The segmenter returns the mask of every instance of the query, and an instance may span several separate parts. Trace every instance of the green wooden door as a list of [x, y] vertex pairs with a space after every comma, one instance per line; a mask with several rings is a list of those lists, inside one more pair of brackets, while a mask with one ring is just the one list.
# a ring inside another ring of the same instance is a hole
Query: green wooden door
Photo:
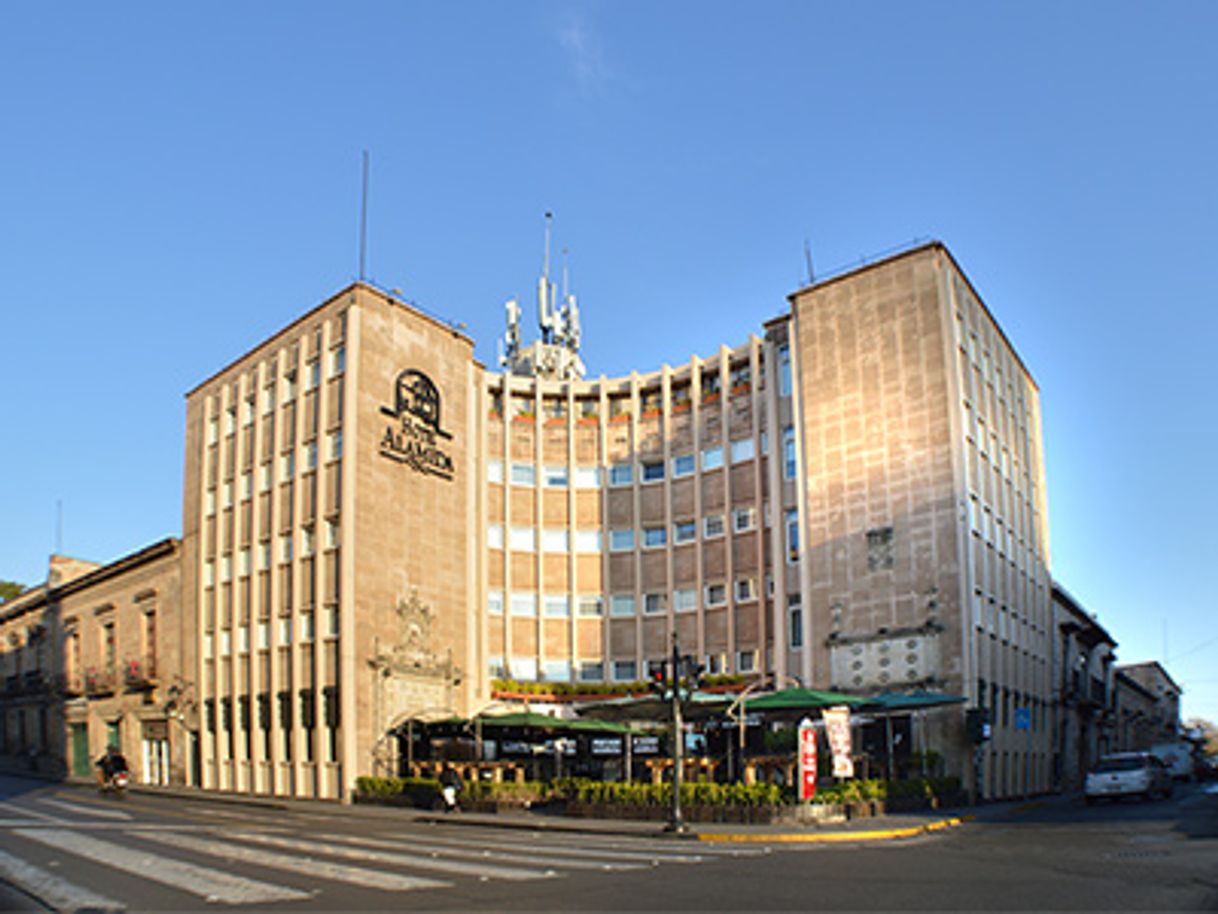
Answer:
[[89, 777], [92, 767], [88, 744], [87, 728], [85, 724], [75, 723], [70, 725], [71, 737], [72, 765], [73, 775], [80, 777]]

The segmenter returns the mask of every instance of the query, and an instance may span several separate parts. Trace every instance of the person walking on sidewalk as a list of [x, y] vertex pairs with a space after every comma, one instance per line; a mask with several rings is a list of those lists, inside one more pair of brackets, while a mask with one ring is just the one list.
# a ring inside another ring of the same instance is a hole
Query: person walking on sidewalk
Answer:
[[451, 813], [458, 810], [458, 799], [463, 787], [463, 782], [459, 774], [450, 764], [446, 763], [443, 768], [440, 777], [441, 792], [446, 813]]

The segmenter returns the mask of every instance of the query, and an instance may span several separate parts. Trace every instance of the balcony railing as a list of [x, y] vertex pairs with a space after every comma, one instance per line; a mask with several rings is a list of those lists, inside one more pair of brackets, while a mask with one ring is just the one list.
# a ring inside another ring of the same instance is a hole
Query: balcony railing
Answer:
[[127, 688], [135, 690], [150, 688], [156, 683], [156, 666], [154, 657], [141, 657], [139, 658], [131, 658], [126, 661], [123, 668], [124, 683]]
[[95, 695], [110, 694], [115, 690], [116, 680], [116, 672], [113, 667], [95, 668], [87, 670], [84, 676], [84, 687], [86, 694]]

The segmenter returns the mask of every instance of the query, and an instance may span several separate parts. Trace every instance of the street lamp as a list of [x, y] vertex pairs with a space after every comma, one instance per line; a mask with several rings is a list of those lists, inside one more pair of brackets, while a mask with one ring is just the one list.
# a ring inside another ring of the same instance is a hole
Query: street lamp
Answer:
[[801, 684], [799, 680], [788, 675], [774, 673], [760, 677], [739, 694], [725, 712], [725, 716], [737, 722], [738, 726], [738, 756], [729, 751], [729, 780], [735, 781], [737, 778], [735, 768], [739, 766], [741, 779], [743, 779], [744, 768], [743, 763], [746, 738], [746, 729], [747, 715], [744, 703], [748, 696], [761, 689], [772, 679], [773, 685], [777, 686], [781, 680], [789, 681], [797, 687]]

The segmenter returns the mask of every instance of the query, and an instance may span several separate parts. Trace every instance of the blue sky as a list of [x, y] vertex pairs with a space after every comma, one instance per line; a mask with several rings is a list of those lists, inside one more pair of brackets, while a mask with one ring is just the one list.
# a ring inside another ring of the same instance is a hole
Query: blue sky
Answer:
[[368, 276], [438, 314], [466, 324], [490, 364], [506, 297], [529, 298], [540, 265], [542, 212], [554, 211], [554, 251], [566, 247], [585, 325], [584, 357], [592, 374], [646, 370], [742, 341], [803, 282], [805, 238], [821, 273], [922, 237], [943, 239], [980, 291], [1042, 388], [1054, 573], [1118, 638], [1120, 660], [1163, 659], [1186, 690], [1185, 712], [1218, 720], [1218, 549], [1211, 531], [1218, 505], [1210, 475], [1218, 442], [1211, 353], [1218, 336], [1209, 263], [1218, 237], [1218, 72], [1210, 46], [1218, 25], [1215, 3], [742, 3], [686, 2], [49, 4], [12, 0], [0, 6], [0, 270], [5, 345], [0, 364], [0, 418], [8, 436], [0, 455], [0, 578], [40, 581], [56, 537], [56, 502], [62, 499], [64, 551], [105, 562], [180, 530], [183, 394], [213, 371], [356, 277], [361, 149], [371, 152]]

